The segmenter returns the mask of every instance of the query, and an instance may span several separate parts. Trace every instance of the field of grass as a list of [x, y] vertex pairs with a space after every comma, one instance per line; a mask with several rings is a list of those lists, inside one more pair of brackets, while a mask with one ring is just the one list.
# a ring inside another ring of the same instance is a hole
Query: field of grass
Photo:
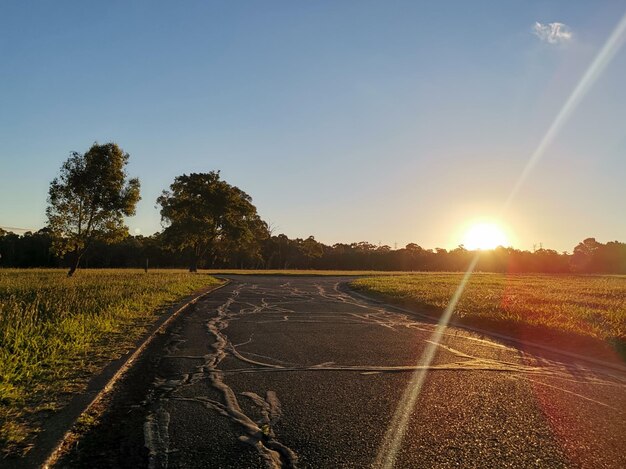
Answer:
[[73, 278], [67, 278], [64, 270], [42, 269], [0, 269], [0, 449], [2, 453], [22, 452], [28, 448], [29, 436], [38, 430], [38, 422], [42, 414], [59, 406], [70, 394], [82, 390], [92, 374], [103, 367], [109, 360], [119, 357], [139, 338], [147, 326], [157, 318], [160, 308], [172, 303], [201, 288], [219, 284], [218, 280], [206, 274], [189, 274], [183, 271], [154, 271], [147, 274], [138, 270], [86, 270], [78, 272]]
[[[455, 310], [454, 323], [491, 328], [505, 333], [507, 329], [541, 329], [597, 339], [622, 347], [626, 339], [626, 276], [523, 275], [513, 275], [476, 273], [472, 275]], [[422, 307], [434, 313], [445, 308], [464, 275], [459, 273], [421, 273], [398, 276], [381, 276], [357, 279], [351, 283], [352, 287], [364, 293], [379, 296], [390, 302]]]

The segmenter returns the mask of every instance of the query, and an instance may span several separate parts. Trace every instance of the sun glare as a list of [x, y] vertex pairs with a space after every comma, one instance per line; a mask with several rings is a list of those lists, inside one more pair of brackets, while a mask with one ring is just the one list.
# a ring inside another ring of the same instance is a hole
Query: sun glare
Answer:
[[488, 249], [492, 249], [499, 246], [505, 246], [508, 244], [508, 240], [504, 232], [497, 224], [491, 223], [478, 223], [471, 226], [471, 227], [465, 234], [463, 242], [464, 247], [470, 250], [474, 250], [479, 249], [483, 250]]

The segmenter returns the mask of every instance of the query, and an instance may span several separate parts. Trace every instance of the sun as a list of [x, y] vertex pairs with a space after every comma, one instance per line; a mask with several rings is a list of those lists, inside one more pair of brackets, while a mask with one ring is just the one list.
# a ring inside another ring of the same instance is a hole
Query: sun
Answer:
[[463, 240], [463, 244], [466, 249], [473, 250], [484, 250], [493, 249], [499, 246], [505, 246], [509, 243], [507, 237], [501, 227], [494, 223], [481, 222], [472, 225], [466, 233]]

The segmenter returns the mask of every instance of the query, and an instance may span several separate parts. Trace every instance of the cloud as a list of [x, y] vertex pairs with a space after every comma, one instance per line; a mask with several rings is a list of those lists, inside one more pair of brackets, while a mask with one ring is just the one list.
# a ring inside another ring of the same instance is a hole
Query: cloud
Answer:
[[533, 27], [533, 33], [543, 41], [553, 44], [560, 44], [569, 41], [572, 37], [572, 33], [567, 25], [557, 22], [545, 24], [536, 21]]

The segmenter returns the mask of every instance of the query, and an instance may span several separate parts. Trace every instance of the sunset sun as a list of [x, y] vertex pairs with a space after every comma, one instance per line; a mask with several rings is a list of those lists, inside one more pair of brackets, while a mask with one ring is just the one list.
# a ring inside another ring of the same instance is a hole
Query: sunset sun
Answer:
[[467, 249], [471, 250], [482, 249], [480, 250], [492, 249], [498, 246], [505, 246], [509, 243], [507, 237], [501, 227], [494, 223], [476, 223], [471, 226], [464, 235], [463, 244]]

